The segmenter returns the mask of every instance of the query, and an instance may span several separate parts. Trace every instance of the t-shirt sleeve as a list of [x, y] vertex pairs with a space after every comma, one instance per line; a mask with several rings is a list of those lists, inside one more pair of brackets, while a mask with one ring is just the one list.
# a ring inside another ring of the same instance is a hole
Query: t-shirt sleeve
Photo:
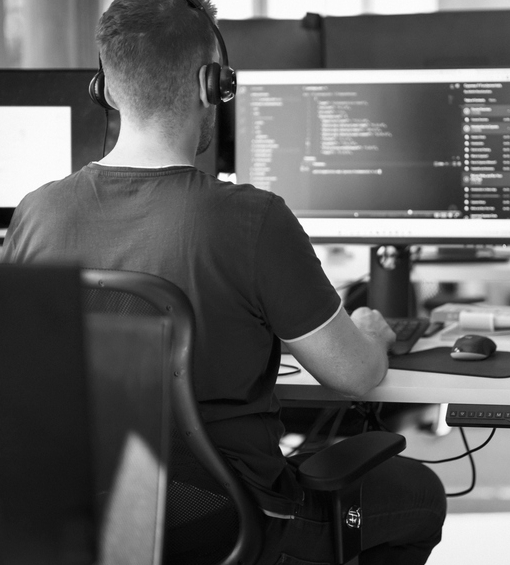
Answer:
[[259, 234], [256, 257], [255, 271], [257, 279], [258, 298], [266, 319], [277, 336], [283, 340], [293, 340], [310, 333], [333, 317], [340, 307], [340, 298], [325, 274], [307, 235], [299, 222], [280, 197], [274, 195], [269, 202], [264, 221]]

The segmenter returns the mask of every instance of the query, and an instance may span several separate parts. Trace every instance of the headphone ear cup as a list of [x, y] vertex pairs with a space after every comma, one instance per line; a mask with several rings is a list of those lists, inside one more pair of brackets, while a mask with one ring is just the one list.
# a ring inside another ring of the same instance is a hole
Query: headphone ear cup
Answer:
[[111, 105], [107, 102], [105, 95], [105, 80], [104, 73], [101, 67], [94, 76], [91, 81], [89, 85], [89, 95], [92, 101], [97, 104], [106, 109], [111, 110], [113, 109]]
[[207, 65], [206, 70], [206, 81], [207, 97], [210, 104], [217, 105], [221, 102], [220, 83], [221, 66], [215, 62]]
[[223, 102], [227, 102], [233, 99], [236, 93], [237, 85], [236, 75], [234, 70], [228, 66], [221, 67], [219, 83], [220, 97]]

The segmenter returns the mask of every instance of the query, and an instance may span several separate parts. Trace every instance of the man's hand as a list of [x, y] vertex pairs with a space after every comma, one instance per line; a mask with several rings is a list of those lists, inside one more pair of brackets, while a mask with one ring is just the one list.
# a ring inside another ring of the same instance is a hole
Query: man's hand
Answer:
[[384, 318], [379, 311], [365, 307], [361, 307], [352, 312], [351, 319], [358, 329], [364, 333], [372, 337], [381, 343], [384, 347], [386, 351], [390, 351], [391, 347], [395, 343], [396, 335], [386, 322]]

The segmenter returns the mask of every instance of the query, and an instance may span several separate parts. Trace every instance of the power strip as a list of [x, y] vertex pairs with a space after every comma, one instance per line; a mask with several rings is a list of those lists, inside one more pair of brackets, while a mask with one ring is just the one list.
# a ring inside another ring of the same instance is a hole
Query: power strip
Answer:
[[471, 427], [510, 428], [510, 405], [492, 405], [470, 404], [449, 404], [446, 415], [446, 423], [452, 427]]

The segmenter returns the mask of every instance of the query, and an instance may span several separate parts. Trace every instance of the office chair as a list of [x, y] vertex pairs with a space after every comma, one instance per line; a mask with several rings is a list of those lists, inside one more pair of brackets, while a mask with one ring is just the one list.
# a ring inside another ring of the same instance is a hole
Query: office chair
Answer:
[[95, 485], [97, 514], [99, 519], [98, 536], [98, 565], [158, 565], [161, 561], [166, 490], [165, 489], [169, 441], [168, 436], [170, 407], [169, 398], [169, 379], [165, 369], [169, 327], [158, 319], [95, 313], [86, 315], [86, 327], [89, 385], [91, 399], [92, 443], [95, 456]]
[[[137, 315], [141, 325], [150, 323], [152, 317], [166, 328], [160, 335], [165, 361], [162, 365], [162, 373], [167, 382], [160, 384], [164, 393], [169, 393], [173, 417], [168, 421], [170, 450], [166, 485], [166, 500], [163, 562], [181, 565], [256, 565], [264, 545], [264, 517], [253, 498], [210, 440], [203, 426], [194, 395], [192, 359], [193, 355], [194, 324], [192, 307], [183, 292], [173, 284], [159, 277], [142, 273], [101, 270], [84, 270], [82, 276], [86, 290], [85, 309], [92, 314], [99, 312], [123, 317]], [[338, 525], [338, 536], [334, 541], [338, 564], [342, 565], [355, 558], [361, 549], [361, 529], [362, 521], [360, 492], [363, 474], [404, 449], [406, 440], [401, 436], [384, 432], [372, 432], [342, 441], [308, 458], [299, 468], [298, 477], [302, 484], [314, 489], [331, 491], [332, 508]], [[112, 343], [102, 347], [104, 352], [115, 345], [112, 337]], [[108, 334], [108, 329], [102, 333], [105, 338]]]
[[[119, 373], [115, 365], [119, 363], [122, 371], [130, 369], [137, 355], [132, 344], [122, 348], [117, 345], [118, 331], [129, 318], [139, 329], [139, 334], [149, 331], [151, 340], [156, 342], [145, 356], [145, 364], [159, 356], [158, 395], [153, 393], [152, 403], [139, 401], [136, 410], [150, 412], [163, 400], [169, 399], [173, 418], [157, 422], [166, 425], [166, 430], [158, 429], [158, 438], [150, 440], [150, 450], [160, 458], [159, 478], [152, 476], [152, 490], [161, 489], [153, 494], [151, 513], [153, 525], [150, 530], [155, 537], [154, 562], [219, 564], [254, 564], [262, 547], [262, 515], [237, 477], [210, 441], [203, 427], [195, 400], [191, 378], [194, 329], [192, 308], [186, 296], [173, 284], [159, 277], [133, 272], [98, 270], [83, 270], [82, 277], [85, 293], [85, 311], [89, 313], [89, 332], [94, 356], [92, 370], [96, 375], [107, 370]], [[131, 540], [132, 524], [126, 523], [126, 506], [121, 504], [119, 510], [103, 506], [103, 521], [113, 523], [116, 533], [105, 538], [104, 527], [100, 549], [103, 553], [113, 546], [117, 552], [127, 544], [126, 556], [132, 555], [138, 545]], [[131, 488], [138, 488], [136, 484], [128, 484], [122, 494], [129, 504], [133, 504]], [[111, 394], [109, 399], [103, 400], [104, 419], [108, 417], [108, 404], [115, 401]], [[154, 524], [165, 513], [165, 532], [161, 521], [154, 532]], [[105, 477], [105, 492], [112, 478]], [[102, 457], [112, 448], [106, 443]], [[116, 536], [122, 536], [122, 544], [116, 541]], [[118, 445], [122, 438], [116, 437], [114, 443]], [[122, 426], [128, 428], [129, 423], [124, 420]], [[166, 500], [160, 499], [163, 489]], [[167, 477], [163, 469], [168, 465]], [[148, 385], [140, 381], [139, 387]], [[134, 337], [128, 334], [127, 342]], [[109, 464], [109, 474], [114, 472]], [[211, 516], [215, 524], [211, 528]]]
[[0, 390], [0, 564], [5, 565], [91, 565], [96, 563], [93, 460], [89, 436], [89, 408], [81, 310], [80, 272], [78, 268], [50, 266], [0, 265], [0, 349], [1, 367]]

